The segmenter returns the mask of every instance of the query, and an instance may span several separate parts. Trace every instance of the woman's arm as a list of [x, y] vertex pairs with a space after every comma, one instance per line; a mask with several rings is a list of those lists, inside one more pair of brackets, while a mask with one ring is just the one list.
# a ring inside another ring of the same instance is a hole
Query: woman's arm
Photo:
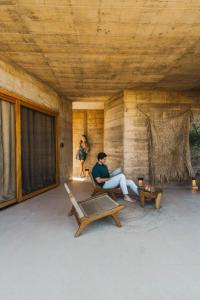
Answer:
[[89, 144], [88, 143], [84, 143], [84, 146], [83, 147], [85, 152], [88, 153], [90, 149]]

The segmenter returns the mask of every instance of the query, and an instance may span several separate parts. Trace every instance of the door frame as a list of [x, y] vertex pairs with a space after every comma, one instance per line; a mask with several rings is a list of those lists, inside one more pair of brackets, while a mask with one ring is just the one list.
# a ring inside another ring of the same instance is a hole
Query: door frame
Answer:
[[[4, 89], [0, 88], [0, 100], [11, 102], [15, 105], [15, 148], [16, 154], [15, 152], [16, 158], [15, 164], [16, 180], [16, 197], [12, 199], [0, 203], [0, 208], [8, 206], [12, 204], [26, 200], [56, 187], [59, 185], [59, 144], [60, 129], [59, 122], [59, 112], [46, 107], [44, 105], [38, 104], [31, 100], [24, 97], [8, 91]], [[22, 193], [22, 181], [21, 158], [21, 106], [29, 108], [34, 110], [40, 112], [44, 113], [55, 118], [55, 136], [56, 152], [55, 150], [56, 156], [56, 183], [47, 187], [39, 189], [38, 190], [23, 196]]]

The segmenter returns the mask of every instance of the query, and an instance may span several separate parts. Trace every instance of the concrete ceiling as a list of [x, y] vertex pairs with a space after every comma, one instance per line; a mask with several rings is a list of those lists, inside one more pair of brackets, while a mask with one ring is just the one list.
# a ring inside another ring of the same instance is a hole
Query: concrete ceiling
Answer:
[[200, 0], [194, 0], [56, 0], [0, 0], [0, 55], [19, 65], [51, 86], [61, 94], [68, 97], [97, 96], [111, 95], [126, 88], [166, 88], [182, 90], [200, 87]]

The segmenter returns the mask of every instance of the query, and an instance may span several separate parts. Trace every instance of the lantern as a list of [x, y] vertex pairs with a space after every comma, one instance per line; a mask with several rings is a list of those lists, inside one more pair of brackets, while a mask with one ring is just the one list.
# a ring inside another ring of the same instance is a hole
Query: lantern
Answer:
[[196, 183], [196, 178], [194, 177], [192, 177], [192, 189], [198, 189], [197, 182]]
[[85, 168], [85, 176], [89, 176], [89, 169], [87, 168]]
[[144, 177], [140, 176], [142, 177], [138, 177], [138, 185], [139, 187], [143, 187], [144, 183]]

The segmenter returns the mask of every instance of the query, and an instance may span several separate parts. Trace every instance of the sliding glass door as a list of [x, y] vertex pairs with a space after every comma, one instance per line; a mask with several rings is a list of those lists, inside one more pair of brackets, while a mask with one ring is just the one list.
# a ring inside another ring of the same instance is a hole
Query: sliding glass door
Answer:
[[22, 175], [22, 196], [29, 194], [52, 185], [56, 183], [56, 142], [55, 121], [55, 117], [46, 114], [33, 109], [27, 107], [21, 106], [21, 153]]
[[15, 160], [16, 156], [15, 133], [15, 104], [7, 101], [0, 100], [0, 205], [4, 202], [9, 201], [16, 198], [16, 164]]
[[0, 209], [7, 206], [27, 199], [57, 186], [59, 181], [58, 142], [58, 112], [49, 109], [43, 106], [37, 104], [27, 99], [22, 98], [6, 91], [0, 90]]

